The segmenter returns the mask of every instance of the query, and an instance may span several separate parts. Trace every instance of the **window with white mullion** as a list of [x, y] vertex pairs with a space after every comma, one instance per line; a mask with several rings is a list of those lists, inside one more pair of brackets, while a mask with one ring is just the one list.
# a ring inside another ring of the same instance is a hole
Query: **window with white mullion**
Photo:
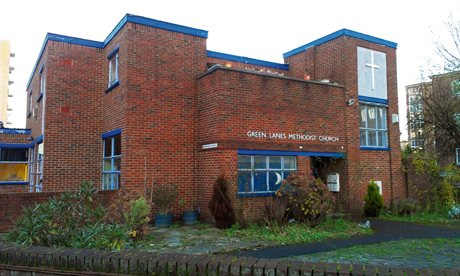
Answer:
[[34, 188], [35, 183], [34, 178], [34, 168], [35, 164], [34, 157], [35, 159], [34, 152], [34, 148], [30, 148], [29, 151], [29, 156], [28, 160], [29, 166], [29, 178], [30, 192], [34, 192]]
[[117, 135], [112, 137], [104, 139], [104, 143], [103, 148], [104, 151], [103, 156], [103, 184], [103, 189], [119, 189], [119, 177], [121, 170], [121, 135]]
[[295, 157], [285, 156], [248, 156], [242, 155], [238, 157], [238, 167], [239, 177], [238, 175], [239, 191], [240, 194], [245, 193], [259, 194], [274, 193], [279, 187], [282, 180], [287, 178], [288, 175], [296, 170], [296, 166]]
[[387, 147], [387, 137], [386, 114], [386, 107], [379, 105], [367, 104], [360, 103], [359, 109], [360, 133], [360, 142], [361, 146], [376, 147]]

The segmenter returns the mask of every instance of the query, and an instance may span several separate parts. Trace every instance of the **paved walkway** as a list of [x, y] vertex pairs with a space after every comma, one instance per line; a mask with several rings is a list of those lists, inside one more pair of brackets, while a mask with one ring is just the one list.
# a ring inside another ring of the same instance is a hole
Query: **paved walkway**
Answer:
[[[359, 245], [367, 245], [378, 244], [386, 242], [416, 239], [460, 238], [460, 224], [452, 225], [448, 226], [444, 225], [438, 225], [434, 226], [416, 223], [411, 223], [391, 221], [386, 221], [375, 219], [356, 218], [355, 220], [362, 223], [368, 220], [371, 222], [371, 227], [374, 231], [373, 235], [351, 237], [351, 238], [331, 240], [322, 242], [262, 248], [255, 250], [245, 250], [237, 252], [225, 253], [231, 255], [261, 258], [292, 258], [302, 260], [309, 260], [313, 261], [326, 260], [336, 262], [367, 263], [375, 265], [385, 265], [415, 267], [429, 267], [438, 268], [448, 266], [452, 268], [460, 268], [460, 248], [453, 248], [443, 249], [443, 252], [430, 252], [430, 250], [426, 250], [425, 254], [419, 254], [415, 256], [400, 256], [402, 252], [396, 252], [391, 256], [378, 256], [366, 254], [359, 254], [350, 259], [350, 256], [337, 256], [336, 254], [327, 252], [343, 248], [347, 248]], [[314, 253], [324, 253], [323, 255]]]

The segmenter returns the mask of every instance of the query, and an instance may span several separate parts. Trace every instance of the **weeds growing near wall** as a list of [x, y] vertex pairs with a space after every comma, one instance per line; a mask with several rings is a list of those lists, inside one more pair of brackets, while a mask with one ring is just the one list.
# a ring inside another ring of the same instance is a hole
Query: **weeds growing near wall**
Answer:
[[136, 200], [121, 204], [124, 208], [117, 210], [121, 212], [119, 223], [115, 220], [110, 222], [110, 212], [93, 201], [96, 191], [90, 182], [84, 181], [77, 191], [63, 193], [60, 198], [54, 198], [45, 203], [39, 204], [29, 208], [24, 208], [24, 214], [15, 222], [15, 228], [5, 235], [4, 240], [8, 243], [24, 245], [55, 247], [88, 248], [93, 248], [107, 250], [121, 250], [129, 246], [136, 246], [139, 239], [138, 233], [145, 234], [140, 229], [146, 223], [149, 207], [144, 198], [140, 197]]

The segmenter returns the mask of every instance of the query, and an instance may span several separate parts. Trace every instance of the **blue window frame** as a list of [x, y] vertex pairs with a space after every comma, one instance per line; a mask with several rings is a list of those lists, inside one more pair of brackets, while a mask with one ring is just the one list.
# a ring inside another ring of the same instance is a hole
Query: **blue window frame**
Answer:
[[31, 89], [29, 93], [29, 101], [30, 99], [29, 106], [29, 113], [27, 117], [30, 117], [32, 113], [33, 107], [33, 89]]
[[40, 74], [40, 94], [37, 100], [38, 103], [41, 99], [42, 99], [45, 94], [46, 90], [46, 80], [44, 70], [44, 65], [43, 63], [39, 72]]
[[119, 47], [120, 46], [117, 46], [107, 57], [107, 58], [109, 61], [109, 80], [108, 87], [114, 86], [119, 81], [118, 68]]
[[28, 157], [29, 153], [28, 148], [23, 147], [21, 148], [12, 148], [2, 147], [0, 150], [0, 182], [3, 184], [28, 184]]
[[289, 174], [296, 171], [296, 156], [265, 156], [257, 155], [253, 156], [247, 155], [238, 155], [238, 195], [273, 195], [281, 185], [282, 180], [287, 178]]
[[121, 168], [121, 135], [114, 135], [116, 136], [109, 137], [103, 140], [104, 141], [103, 164], [103, 177], [102, 190], [108, 190], [119, 189], [120, 176]]
[[387, 130], [386, 109], [385, 105], [366, 103], [359, 103], [359, 113], [360, 143], [361, 147], [368, 147], [387, 148]]

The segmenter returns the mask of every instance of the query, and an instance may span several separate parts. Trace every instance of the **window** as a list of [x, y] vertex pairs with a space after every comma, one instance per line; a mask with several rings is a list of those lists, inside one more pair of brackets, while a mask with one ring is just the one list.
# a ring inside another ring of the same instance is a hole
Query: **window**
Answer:
[[28, 117], [30, 117], [32, 113], [33, 107], [33, 99], [32, 94], [33, 96], [32, 92], [33, 90], [31, 89], [29, 93], [29, 98], [30, 102], [29, 111]]
[[0, 182], [28, 182], [28, 148], [0, 148]]
[[116, 85], [115, 84], [118, 80], [118, 55], [119, 57], [118, 50], [118, 46], [116, 50], [117, 51], [111, 53], [108, 57], [109, 63], [109, 82], [108, 86]]
[[34, 192], [35, 187], [34, 184], [34, 168], [35, 162], [34, 157], [34, 149], [33, 147], [29, 149], [29, 155], [28, 160], [29, 166], [29, 178], [30, 192]]
[[103, 190], [115, 189], [119, 189], [119, 179], [121, 168], [121, 135], [117, 135], [112, 137], [104, 139], [103, 166]]
[[360, 111], [359, 115], [360, 129], [360, 145], [366, 147], [378, 147], [387, 148], [387, 137], [386, 114], [386, 107], [384, 106], [372, 104], [366, 104], [360, 103], [359, 107]]
[[296, 157], [292, 156], [258, 156], [238, 155], [238, 194], [259, 194], [261, 195], [274, 194], [280, 186], [283, 179], [286, 179], [289, 174], [296, 171]]
[[40, 192], [42, 187], [43, 173], [43, 157], [44, 145], [45, 144], [42, 143], [38, 144], [37, 162], [37, 167], [36, 174], [37, 178], [36, 179], [36, 192]]

